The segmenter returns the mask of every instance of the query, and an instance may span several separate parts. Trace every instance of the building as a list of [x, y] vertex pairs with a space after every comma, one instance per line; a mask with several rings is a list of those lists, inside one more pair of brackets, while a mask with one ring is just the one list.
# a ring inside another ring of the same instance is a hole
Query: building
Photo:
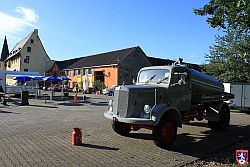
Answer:
[[104, 83], [105, 87], [109, 87], [113, 85], [127, 84], [131, 84], [134, 78], [135, 81], [138, 71], [143, 67], [151, 65], [146, 55], [138, 45], [137, 47], [128, 48], [115, 51], [108, 52], [75, 59], [68, 60], [62, 61], [56, 61], [52, 68], [52, 72], [57, 70], [62, 71], [67, 76], [71, 78], [69, 85], [72, 88], [76, 84], [78, 84], [79, 88], [86, 90], [89, 88], [93, 88], [96, 81]]
[[[53, 63], [53, 62], [49, 57], [46, 52], [40, 39], [38, 33], [38, 29], [35, 29], [35, 30], [15, 45], [15, 46], [9, 54], [7, 58], [4, 59], [6, 67], [6, 70], [15, 71], [23, 71], [38, 72], [42, 75], [43, 75], [52, 67]], [[2, 56], [1, 59], [2, 61]]]

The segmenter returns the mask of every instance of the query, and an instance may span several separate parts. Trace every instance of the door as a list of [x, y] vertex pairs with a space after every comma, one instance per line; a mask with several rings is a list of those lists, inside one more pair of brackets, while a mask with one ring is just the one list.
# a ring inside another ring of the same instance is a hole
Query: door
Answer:
[[250, 85], [243, 85], [243, 97], [242, 102], [243, 100], [243, 106], [241, 107], [250, 107]]
[[174, 70], [171, 75], [170, 88], [171, 96], [170, 94], [171, 103], [181, 111], [186, 111], [190, 110], [191, 106], [191, 89], [190, 78], [190, 74], [188, 71], [182, 70]]
[[231, 88], [231, 92], [230, 93], [234, 94], [234, 99], [232, 99], [232, 104], [230, 104], [234, 107], [242, 107], [242, 101], [243, 89], [242, 85], [239, 84], [235, 85], [232, 84], [230, 88]]

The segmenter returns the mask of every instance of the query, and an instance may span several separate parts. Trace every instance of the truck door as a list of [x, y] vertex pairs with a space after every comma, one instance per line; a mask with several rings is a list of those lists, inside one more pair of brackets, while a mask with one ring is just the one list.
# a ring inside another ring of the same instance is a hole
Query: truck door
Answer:
[[191, 106], [191, 91], [190, 76], [190, 72], [183, 69], [184, 70], [179, 69], [179, 70], [172, 71], [170, 85], [171, 99], [171, 103], [181, 111], [185, 111], [190, 110]]

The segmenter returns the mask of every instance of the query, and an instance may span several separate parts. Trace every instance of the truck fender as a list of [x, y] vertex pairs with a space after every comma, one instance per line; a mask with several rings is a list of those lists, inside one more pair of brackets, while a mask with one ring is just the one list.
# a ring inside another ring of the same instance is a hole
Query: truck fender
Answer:
[[221, 111], [222, 107], [225, 107], [229, 109], [228, 105], [224, 102], [220, 102], [222, 103], [218, 103], [217, 105], [208, 106], [206, 110], [206, 112], [207, 120], [212, 121], [219, 121], [219, 112]]
[[156, 104], [152, 109], [152, 116], [153, 114], [156, 118], [154, 126], [155, 125], [157, 125], [160, 121], [160, 120], [166, 116], [169, 116], [176, 119], [176, 122], [178, 127], [182, 127], [182, 124], [181, 115], [178, 109], [175, 107], [171, 105], [165, 104]]

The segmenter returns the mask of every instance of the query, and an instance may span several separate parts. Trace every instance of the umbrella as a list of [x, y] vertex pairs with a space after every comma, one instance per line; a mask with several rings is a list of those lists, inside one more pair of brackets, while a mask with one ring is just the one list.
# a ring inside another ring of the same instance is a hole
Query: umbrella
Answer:
[[32, 77], [28, 76], [18, 76], [13, 79], [15, 80], [20, 81], [24, 81], [23, 82], [32, 80]]
[[47, 76], [49, 77], [44, 77], [43, 80], [46, 81], [61, 81], [61, 79], [59, 77], [55, 76]]
[[35, 80], [42, 81], [44, 77], [44, 76], [29, 76], [33, 79], [31, 80]]
[[61, 79], [61, 81], [66, 81], [71, 80], [71, 79], [65, 76], [59, 76], [61, 77], [57, 77]]

